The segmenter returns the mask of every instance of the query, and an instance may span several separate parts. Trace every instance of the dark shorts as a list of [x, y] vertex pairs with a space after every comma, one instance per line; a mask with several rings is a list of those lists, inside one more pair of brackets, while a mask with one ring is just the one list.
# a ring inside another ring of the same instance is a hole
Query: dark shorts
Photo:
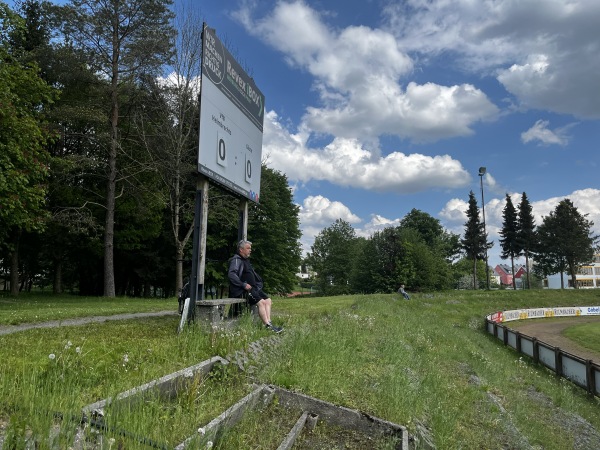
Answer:
[[258, 303], [260, 300], [264, 299], [269, 298], [269, 295], [265, 293], [265, 292], [259, 289], [253, 287], [246, 295], [247, 300], [250, 305], [254, 305]]

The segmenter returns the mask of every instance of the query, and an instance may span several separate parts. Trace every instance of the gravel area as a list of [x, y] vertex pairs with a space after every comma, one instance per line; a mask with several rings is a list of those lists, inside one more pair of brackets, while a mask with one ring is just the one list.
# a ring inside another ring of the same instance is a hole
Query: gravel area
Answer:
[[600, 364], [600, 352], [595, 351], [584, 347], [562, 335], [563, 330], [569, 327], [585, 323], [596, 322], [600, 322], [600, 317], [594, 316], [588, 317], [574, 317], [556, 318], [551, 320], [541, 319], [531, 319], [523, 321], [513, 322], [507, 322], [506, 325], [510, 328], [549, 344], [559, 348], [565, 352], [587, 359], [594, 361], [596, 364]]

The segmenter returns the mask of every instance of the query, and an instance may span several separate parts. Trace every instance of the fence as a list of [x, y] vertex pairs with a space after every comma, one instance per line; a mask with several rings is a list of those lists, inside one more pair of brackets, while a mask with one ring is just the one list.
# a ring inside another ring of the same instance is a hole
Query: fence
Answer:
[[486, 330], [506, 345], [511, 347], [517, 351], [532, 358], [534, 362], [539, 363], [554, 371], [559, 376], [567, 379], [586, 390], [591, 395], [600, 396], [600, 366], [592, 361], [563, 351], [559, 348], [538, 340], [534, 337], [523, 334], [502, 324], [509, 321], [541, 318], [578, 316], [600, 316], [600, 306], [589, 306], [587, 307], [540, 308], [504, 311], [496, 312], [486, 316]]

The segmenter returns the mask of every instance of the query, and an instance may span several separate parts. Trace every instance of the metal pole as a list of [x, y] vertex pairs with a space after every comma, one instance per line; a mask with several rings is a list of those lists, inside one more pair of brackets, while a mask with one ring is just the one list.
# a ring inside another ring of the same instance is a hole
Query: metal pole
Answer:
[[198, 298], [198, 277], [200, 248], [200, 230], [202, 219], [202, 211], [203, 193], [201, 189], [196, 190], [195, 205], [194, 223], [193, 242], [192, 267], [189, 284], [190, 288], [189, 296], [185, 301], [180, 322], [178, 329], [178, 333], [184, 330], [185, 325], [194, 322], [196, 301]]
[[479, 170], [480, 181], [482, 201], [482, 211], [484, 234], [484, 246], [485, 251], [484, 255], [485, 259], [486, 279], [486, 289], [489, 290], [490, 288], [489, 267], [488, 262], [487, 239], [486, 225], [485, 216], [485, 206], [483, 184], [483, 176], [486, 171], [485, 167], [481, 167]]

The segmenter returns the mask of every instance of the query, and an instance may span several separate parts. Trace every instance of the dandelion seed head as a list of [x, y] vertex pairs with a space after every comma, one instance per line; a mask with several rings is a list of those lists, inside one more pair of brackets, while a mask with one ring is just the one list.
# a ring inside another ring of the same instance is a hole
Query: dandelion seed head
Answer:
[[56, 357], [57, 356], [53, 353], [51, 353], [50, 355], [49, 353], [49, 358], [50, 360], [54, 360]]

